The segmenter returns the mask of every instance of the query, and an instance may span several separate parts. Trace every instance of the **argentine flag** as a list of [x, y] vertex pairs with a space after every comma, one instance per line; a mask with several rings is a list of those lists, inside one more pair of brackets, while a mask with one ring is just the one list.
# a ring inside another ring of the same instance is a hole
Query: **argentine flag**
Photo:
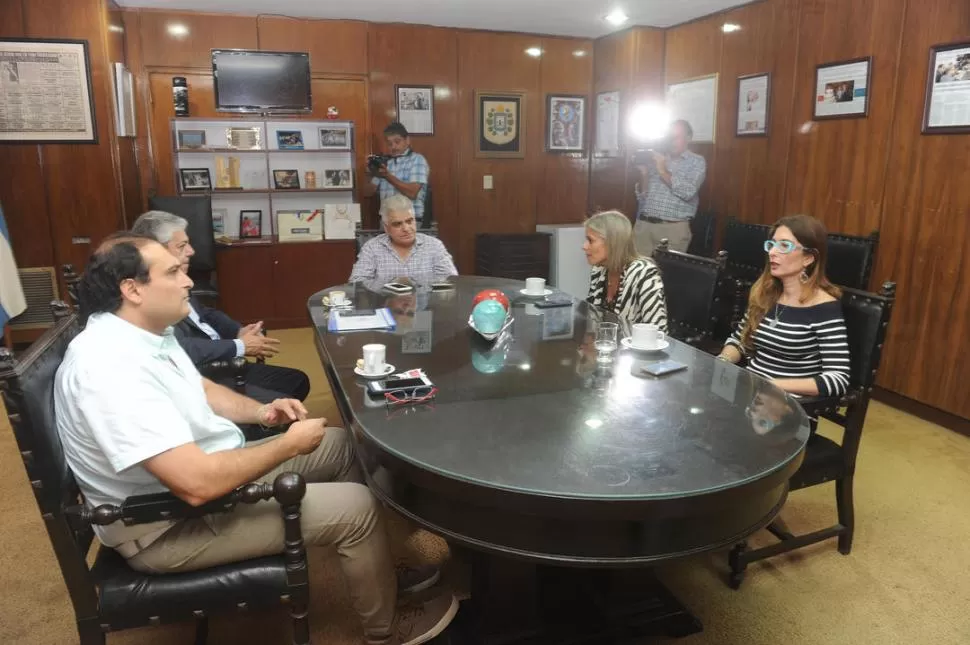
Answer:
[[26, 309], [26, 303], [12, 249], [9, 240], [9, 235], [1, 206], [0, 208], [0, 332], [9, 319], [18, 315]]

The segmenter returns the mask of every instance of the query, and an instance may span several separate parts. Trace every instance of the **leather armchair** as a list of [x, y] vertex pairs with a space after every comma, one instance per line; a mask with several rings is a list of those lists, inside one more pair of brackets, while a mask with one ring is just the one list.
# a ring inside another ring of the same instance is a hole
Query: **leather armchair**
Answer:
[[697, 346], [711, 341], [719, 315], [724, 287], [723, 275], [729, 256], [725, 251], [719, 252], [716, 260], [671, 250], [667, 239], [663, 239], [652, 256], [661, 270], [666, 298], [669, 335], [682, 341]]
[[826, 271], [828, 279], [837, 285], [857, 289], [867, 289], [879, 240], [879, 234], [876, 230], [868, 236], [862, 237], [831, 233], [828, 236], [828, 256], [826, 264]]
[[[103, 505], [92, 509], [83, 505], [81, 493], [67, 463], [56, 429], [53, 400], [53, 381], [70, 342], [79, 330], [77, 318], [66, 303], [53, 303], [57, 323], [15, 360], [9, 351], [0, 349], [0, 390], [35, 497], [72, 602], [81, 645], [103, 645], [108, 631], [187, 620], [196, 620], [196, 644], [205, 642], [209, 614], [284, 604], [288, 605], [293, 623], [293, 644], [309, 644], [307, 609], [309, 599], [307, 565], [300, 523], [300, 506], [306, 487], [301, 475], [290, 473], [281, 474], [273, 484], [251, 483], [197, 509], [168, 493], [130, 497], [120, 505]], [[157, 576], [134, 571], [115, 550], [101, 546], [90, 568], [86, 558], [94, 536], [91, 526], [121, 521], [128, 525], [198, 516], [209, 513], [231, 513], [237, 505], [274, 499], [280, 504], [287, 545], [284, 553], [192, 572]]]

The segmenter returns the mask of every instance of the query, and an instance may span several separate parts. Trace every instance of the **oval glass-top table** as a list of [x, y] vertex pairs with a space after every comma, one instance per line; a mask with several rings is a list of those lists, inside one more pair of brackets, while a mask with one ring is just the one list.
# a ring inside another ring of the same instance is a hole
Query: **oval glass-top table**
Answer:
[[[770, 522], [785, 501], [788, 480], [799, 466], [809, 433], [808, 418], [796, 401], [756, 375], [672, 339], [666, 351], [642, 353], [620, 347], [611, 365], [599, 366], [593, 344], [596, 323], [617, 319], [576, 300], [568, 307], [542, 308], [519, 292], [524, 283], [497, 278], [457, 277], [451, 291], [420, 289], [404, 295], [371, 292], [359, 285], [342, 285], [356, 309], [388, 307], [398, 323], [395, 331], [328, 332], [323, 290], [308, 301], [318, 350], [345, 421], [353, 428], [370, 487], [386, 503], [449, 541], [480, 551], [548, 564], [605, 568], [644, 565], [729, 546]], [[367, 343], [384, 343], [388, 362], [399, 371], [422, 368], [439, 389], [434, 401], [392, 408], [366, 394], [366, 381], [352, 371]], [[467, 325], [474, 296], [484, 288], [501, 288], [512, 300], [513, 325], [495, 341], [486, 341]], [[688, 368], [659, 378], [640, 372], [649, 363], [670, 359], [686, 364]], [[628, 336], [629, 327], [621, 323], [620, 337]]]

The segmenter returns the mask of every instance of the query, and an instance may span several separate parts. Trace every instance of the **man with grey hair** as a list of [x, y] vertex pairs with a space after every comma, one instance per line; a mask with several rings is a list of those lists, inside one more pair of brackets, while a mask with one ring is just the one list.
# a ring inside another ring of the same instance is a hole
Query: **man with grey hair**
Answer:
[[393, 195], [382, 202], [380, 211], [384, 233], [364, 244], [352, 271], [348, 282], [362, 282], [380, 285], [395, 280], [406, 280], [421, 284], [427, 284], [443, 280], [458, 273], [451, 256], [441, 241], [433, 236], [417, 233], [412, 201], [402, 195]]
[[[174, 326], [175, 337], [196, 366], [218, 360], [223, 361], [238, 357], [270, 358], [278, 353], [279, 340], [264, 335], [262, 321], [242, 326], [222, 311], [202, 305], [196, 298], [190, 297], [188, 316]], [[296, 369], [259, 363], [247, 363], [245, 374], [247, 396], [263, 403], [269, 403], [276, 399], [294, 398], [302, 401], [308, 396], [310, 384], [306, 374]], [[188, 222], [182, 217], [163, 211], [150, 211], [141, 215], [133, 224], [132, 233], [148, 236], [159, 242], [180, 261], [182, 270], [188, 274], [190, 259], [195, 253], [186, 232]], [[220, 384], [232, 387], [231, 377]]]

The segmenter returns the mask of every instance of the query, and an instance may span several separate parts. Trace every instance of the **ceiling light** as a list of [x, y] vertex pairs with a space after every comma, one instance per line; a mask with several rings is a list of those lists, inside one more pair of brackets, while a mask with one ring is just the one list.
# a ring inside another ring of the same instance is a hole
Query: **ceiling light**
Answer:
[[177, 37], [183, 37], [189, 34], [189, 29], [183, 24], [178, 23], [174, 23], [167, 26], [167, 30], [170, 35]]
[[587, 55], [587, 52], [584, 50], [577, 50], [573, 52], [574, 57], [583, 57]]
[[742, 30], [741, 29], [741, 26], [737, 24], [731, 23], [724, 23], [721, 30], [725, 33], [730, 33]]
[[607, 21], [616, 26], [618, 26], [622, 24], [628, 20], [628, 17], [621, 9], [617, 8], [605, 17]]
[[525, 50], [525, 52], [527, 55], [537, 58], [541, 56], [542, 51], [539, 47], [531, 47]]

